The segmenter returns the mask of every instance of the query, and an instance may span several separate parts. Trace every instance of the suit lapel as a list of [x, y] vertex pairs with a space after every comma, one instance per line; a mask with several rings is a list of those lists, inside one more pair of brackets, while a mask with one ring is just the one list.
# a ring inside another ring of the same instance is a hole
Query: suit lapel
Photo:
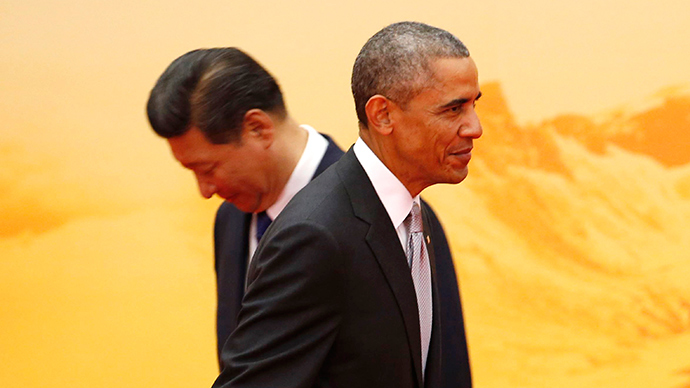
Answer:
[[[241, 297], [236, 302], [237, 313], [239, 311], [246, 284], [247, 265], [249, 252], [249, 232], [251, 221], [252, 213], [242, 213], [243, 217], [236, 216], [234, 228], [226, 237], [230, 240], [234, 240], [230, 244], [232, 251], [230, 254], [232, 258], [231, 262], [234, 266], [231, 271], [237, 274], [246, 274], [240, 279], [236, 279], [237, 284], [241, 286], [241, 290], [236, 294]], [[328, 147], [315, 172], [311, 179], [313, 179], [338, 160], [344, 153], [334, 142], [328, 135], [321, 134], [328, 142]], [[243, 233], [236, 233], [237, 229]]]
[[[228, 207], [226, 222], [217, 223], [225, 228], [222, 233], [223, 238], [216, 241], [216, 249], [221, 243], [225, 252], [216, 252], [216, 258], [226, 255], [230, 259], [223, 262], [228, 267], [222, 272], [229, 275], [222, 283], [234, 288], [231, 292], [225, 294], [233, 297], [225, 307], [229, 312], [228, 316], [232, 317], [231, 328], [229, 332], [233, 331], [237, 323], [236, 319], [239, 313], [246, 286], [246, 278], [249, 253], [249, 235], [252, 213], [243, 213], [227, 202], [224, 206]], [[312, 178], [317, 176], [341, 157], [344, 153], [333, 141], [329, 136], [321, 134], [328, 140], [328, 147]]]
[[379, 199], [370, 181], [351, 148], [341, 159], [337, 166], [339, 175], [344, 183], [352, 204], [356, 216], [371, 225], [365, 238], [378, 263], [397, 302], [406, 329], [409, 347], [417, 377], [418, 387], [423, 387], [423, 378], [421, 364], [421, 346], [419, 317], [416, 296], [406, 257], [400, 243], [396, 232], [385, 209]]
[[[245, 292], [247, 268], [249, 252], [249, 235], [252, 213], [244, 213], [229, 203], [223, 203], [219, 211], [216, 222], [215, 241], [216, 272], [220, 276], [217, 281], [218, 297], [218, 326], [219, 354], [224, 341], [235, 328], [237, 324], [237, 319]], [[333, 141], [330, 137], [322, 134], [328, 140], [328, 146], [324, 155], [315, 172], [313, 179], [338, 160], [344, 153]]]

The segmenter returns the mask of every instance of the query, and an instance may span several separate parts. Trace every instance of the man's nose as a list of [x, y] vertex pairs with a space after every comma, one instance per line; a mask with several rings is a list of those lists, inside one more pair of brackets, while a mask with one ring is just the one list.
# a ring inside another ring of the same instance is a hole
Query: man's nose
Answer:
[[478, 116], [474, 108], [467, 118], [467, 120], [460, 130], [460, 137], [469, 137], [475, 139], [479, 138], [483, 133], [483, 129]]

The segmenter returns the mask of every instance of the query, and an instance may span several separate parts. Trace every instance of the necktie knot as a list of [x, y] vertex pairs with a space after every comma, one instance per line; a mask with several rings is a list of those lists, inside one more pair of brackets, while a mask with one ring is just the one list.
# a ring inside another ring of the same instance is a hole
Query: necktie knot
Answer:
[[412, 207], [411, 211], [405, 221], [407, 224], [409, 233], [416, 233], [424, 231], [423, 230], [420, 206], [415, 202]]

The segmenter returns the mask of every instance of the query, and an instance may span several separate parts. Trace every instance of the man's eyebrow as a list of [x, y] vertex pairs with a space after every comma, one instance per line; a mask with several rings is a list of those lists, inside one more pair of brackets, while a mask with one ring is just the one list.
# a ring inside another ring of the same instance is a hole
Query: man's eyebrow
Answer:
[[442, 108], [441, 109], [449, 108], [450, 107], [462, 105], [466, 104], [466, 103], [470, 100], [466, 98], [462, 98], [460, 99], [454, 99], [440, 107]]
[[[447, 103], [440, 107], [441, 109], [450, 108], [448, 107], [463, 105], [469, 102], [471, 100], [468, 98], [459, 98], [451, 101]], [[478, 100], [482, 95], [480, 91], [475, 99], [474, 97], [474, 101]]]

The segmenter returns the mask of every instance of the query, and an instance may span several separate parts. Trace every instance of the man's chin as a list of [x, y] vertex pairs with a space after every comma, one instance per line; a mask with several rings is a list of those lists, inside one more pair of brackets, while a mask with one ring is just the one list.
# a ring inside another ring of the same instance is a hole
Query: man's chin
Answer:
[[261, 196], [258, 196], [255, 201], [243, 201], [239, 198], [235, 197], [224, 198], [226, 202], [232, 203], [236, 208], [243, 212], [248, 213], [256, 213], [265, 209], [260, 209], [261, 201]]
[[446, 176], [446, 180], [442, 183], [453, 184], [457, 184], [463, 181], [468, 175], [468, 169], [466, 165], [461, 168], [455, 169], [450, 173]]
[[220, 195], [219, 193], [218, 197], [222, 198], [224, 201], [232, 204], [238, 207], [237, 198], [234, 196], [228, 196]]

